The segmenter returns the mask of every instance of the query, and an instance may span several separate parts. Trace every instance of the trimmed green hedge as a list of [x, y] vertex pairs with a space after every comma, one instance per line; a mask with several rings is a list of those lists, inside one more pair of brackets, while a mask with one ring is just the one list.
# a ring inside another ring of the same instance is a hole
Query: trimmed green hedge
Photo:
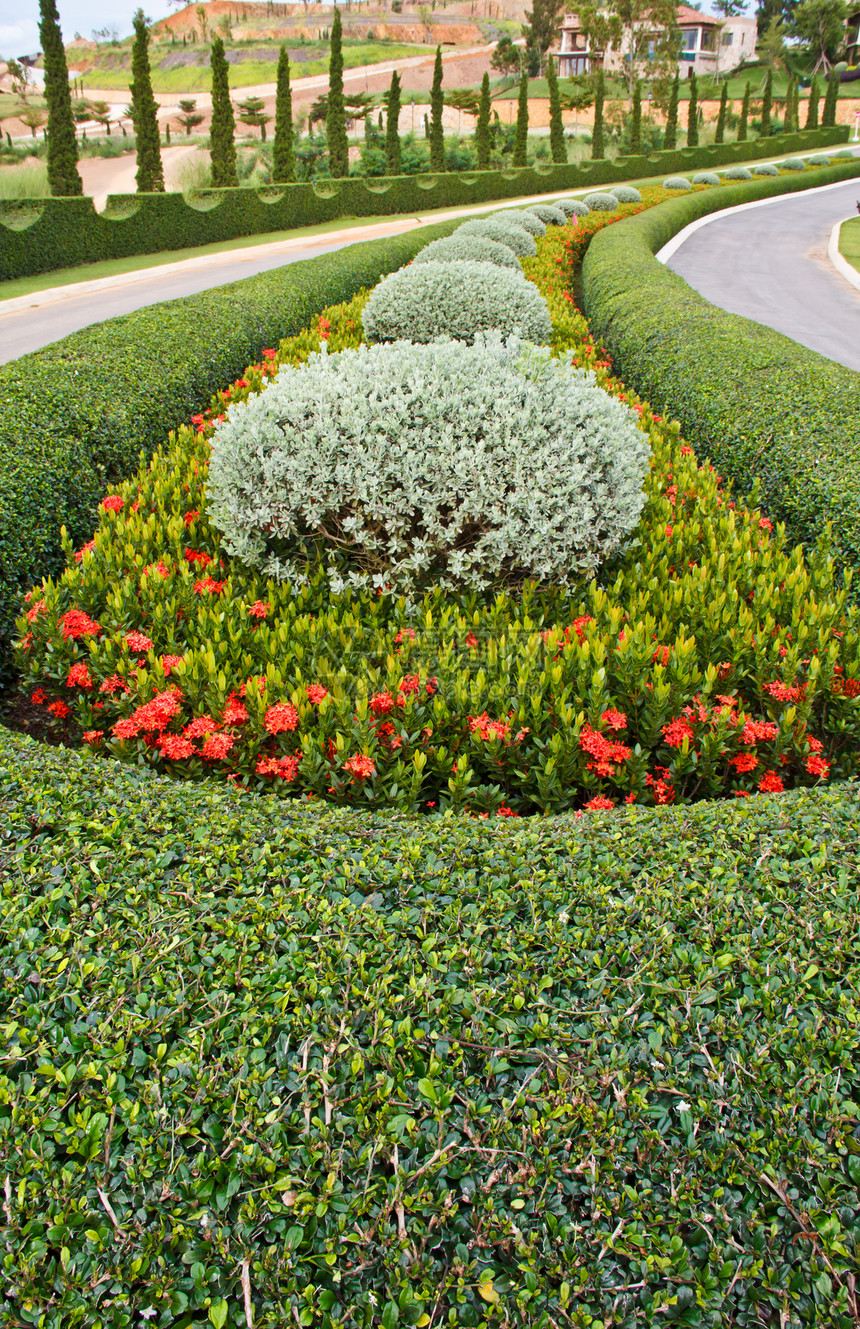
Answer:
[[59, 528], [65, 523], [75, 544], [88, 539], [95, 524], [95, 509], [108, 487], [134, 470], [139, 456], [163, 442], [167, 432], [209, 404], [212, 396], [280, 338], [298, 333], [326, 306], [344, 301], [410, 260], [429, 240], [452, 233], [456, 220], [394, 237], [364, 243], [188, 297], [153, 306], [85, 329], [34, 353], [0, 367], [0, 563], [0, 685], [9, 672], [8, 646], [22, 592], [45, 575], [57, 572], [63, 565]]
[[686, 169], [694, 170], [783, 152], [807, 150], [848, 141], [847, 125], [745, 142], [617, 159], [586, 162], [578, 166], [539, 164], [530, 168], [367, 179], [356, 178], [287, 185], [207, 190], [192, 205], [180, 194], [110, 196], [105, 213], [97, 214], [90, 198], [30, 200], [0, 204], [0, 280], [131, 255], [168, 251], [323, 223], [340, 218], [408, 213], [592, 186]]
[[582, 304], [592, 330], [611, 352], [619, 375], [657, 408], [679, 420], [685, 437], [744, 493], [759, 479], [764, 508], [788, 526], [790, 538], [814, 545], [828, 520], [833, 523], [834, 554], [842, 564], [860, 568], [860, 375], [821, 356], [777, 332], [714, 306], [653, 257], [674, 235], [695, 219], [732, 205], [860, 176], [860, 161], [833, 164], [810, 177], [767, 179], [701, 192], [665, 203], [598, 233], [590, 243], [582, 268]]
[[773, 1323], [790, 1307], [792, 1325], [848, 1326], [860, 1235], [860, 1068], [857, 1039], [860, 814], [856, 788], [844, 786], [734, 803], [499, 824], [360, 815], [257, 798], [211, 784], [184, 785], [0, 732], [0, 859], [4, 882], [0, 953], [5, 1054], [0, 1072], [0, 1132], [6, 1172], [3, 1325], [45, 1329], [245, 1325], [245, 1283], [256, 1329], [303, 1325], [643, 1325], [752, 1326]]

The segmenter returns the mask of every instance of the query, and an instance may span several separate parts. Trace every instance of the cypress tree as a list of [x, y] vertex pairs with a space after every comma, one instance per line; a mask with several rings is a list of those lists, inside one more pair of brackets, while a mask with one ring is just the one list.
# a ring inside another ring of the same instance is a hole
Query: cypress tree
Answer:
[[638, 155], [641, 151], [641, 82], [637, 79], [634, 87], [632, 103], [631, 129], [629, 150], [631, 155]]
[[688, 107], [687, 136], [687, 147], [697, 147], [699, 143], [698, 124], [698, 110], [697, 83], [695, 73], [692, 73], [689, 80], [690, 88], [690, 95]]
[[442, 117], [444, 98], [442, 87], [443, 72], [441, 46], [437, 46], [430, 100], [431, 115], [430, 120], [430, 171], [445, 171], [444, 141], [444, 129]]
[[799, 92], [797, 79], [792, 77], [789, 87], [790, 108], [786, 107], [785, 124], [786, 131], [796, 132], [799, 127]]
[[817, 76], [813, 76], [811, 83], [808, 104], [807, 116], [805, 126], [806, 129], [818, 128], [819, 87], [818, 86]]
[[773, 91], [773, 76], [772, 69], [768, 69], [765, 86], [762, 104], [761, 123], [761, 133], [762, 137], [768, 137], [771, 133], [772, 97]]
[[389, 93], [387, 111], [386, 144], [387, 167], [389, 175], [400, 175], [402, 170], [401, 157], [401, 146], [399, 134], [399, 120], [401, 104], [401, 93], [399, 75], [395, 70], [392, 75]]
[[482, 80], [479, 111], [475, 133], [478, 169], [485, 170], [489, 168], [491, 151], [490, 115], [490, 89], [489, 74], [485, 72]]
[[550, 144], [553, 163], [566, 164], [568, 159], [566, 145], [564, 137], [560, 95], [554, 59], [548, 55], [546, 73], [549, 96], [550, 126]]
[[715, 133], [715, 143], [722, 144], [724, 140], [727, 112], [728, 83], [724, 82], [722, 87], [720, 104], [717, 125]]
[[527, 163], [528, 121], [528, 73], [524, 68], [520, 80], [516, 127], [516, 134], [513, 158], [513, 167], [525, 167]]
[[212, 115], [210, 131], [210, 147], [212, 178], [214, 187], [226, 187], [239, 185], [236, 167], [236, 149], [234, 140], [235, 120], [229, 93], [228, 70], [223, 41], [220, 37], [216, 37], [212, 44], [210, 61], [212, 73]]
[[273, 181], [281, 183], [293, 182], [295, 178], [295, 167], [289, 59], [286, 47], [281, 45], [278, 62], [274, 140], [273, 145]]
[[594, 106], [594, 119], [592, 135], [592, 160], [599, 160], [604, 158], [604, 135], [603, 112], [605, 93], [605, 85], [602, 67], [598, 72]]
[[747, 140], [748, 132], [749, 110], [751, 91], [750, 82], [746, 83], [744, 93], [740, 121], [738, 130], [737, 141], [742, 142]]
[[149, 36], [143, 10], [138, 8], [133, 19], [135, 35], [132, 53], [131, 112], [136, 136], [136, 155], [137, 165], [136, 180], [138, 192], [164, 192], [165, 188], [160, 149], [160, 135], [157, 121], [156, 104], [152, 89], [148, 52]]
[[79, 196], [83, 194], [83, 184], [77, 168], [77, 149], [74, 120], [72, 114], [67, 65], [55, 0], [40, 0], [40, 39], [44, 60], [45, 95], [48, 107], [47, 160], [48, 183], [52, 196]]
[[664, 134], [664, 150], [675, 150], [677, 145], [677, 126], [680, 80], [677, 71], [672, 85], [667, 113], [667, 119]]
[[833, 68], [828, 82], [821, 120], [821, 127], [834, 127], [836, 123], [837, 104], [840, 82], [839, 73]]
[[329, 74], [329, 85], [326, 120], [326, 133], [328, 148], [330, 173], [334, 177], [345, 177], [348, 173], [348, 145], [343, 88], [342, 26], [340, 10], [335, 6], [331, 35]]

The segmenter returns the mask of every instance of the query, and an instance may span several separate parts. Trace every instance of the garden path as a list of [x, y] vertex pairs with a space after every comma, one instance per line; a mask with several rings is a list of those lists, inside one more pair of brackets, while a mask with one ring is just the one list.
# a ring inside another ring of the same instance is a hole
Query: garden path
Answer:
[[689, 234], [666, 260], [668, 265], [711, 303], [777, 330], [805, 346], [849, 368], [860, 371], [860, 293], [835, 271], [827, 256], [829, 236], [834, 223], [855, 213], [860, 191], [860, 180], [768, 200], [714, 216]]

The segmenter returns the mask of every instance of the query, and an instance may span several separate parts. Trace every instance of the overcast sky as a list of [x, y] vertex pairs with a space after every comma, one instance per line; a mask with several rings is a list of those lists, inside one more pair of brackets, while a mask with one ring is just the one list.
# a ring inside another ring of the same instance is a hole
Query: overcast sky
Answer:
[[[122, 37], [132, 32], [132, 18], [142, 0], [58, 0], [57, 4], [64, 41], [71, 41], [77, 33], [91, 39], [92, 31], [116, 23]], [[38, 29], [39, 15], [38, 0], [0, 0], [0, 56], [11, 57], [32, 53], [40, 49]], [[143, 4], [144, 12], [153, 20], [161, 18], [172, 11], [165, 0], [146, 0]]]

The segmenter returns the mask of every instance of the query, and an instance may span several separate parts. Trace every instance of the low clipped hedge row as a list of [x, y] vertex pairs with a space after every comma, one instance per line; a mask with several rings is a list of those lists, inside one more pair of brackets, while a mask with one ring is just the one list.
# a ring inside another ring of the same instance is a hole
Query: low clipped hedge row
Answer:
[[211, 784], [185, 785], [0, 733], [0, 962], [5, 1054], [0, 1071], [0, 1144], [5, 1158], [3, 1320], [12, 1329], [98, 1329], [212, 1327], [522, 1325], [758, 1326], [773, 1323], [851, 1329], [860, 1226], [860, 1069], [856, 1055], [860, 814], [854, 786], [727, 803], [522, 822], [428, 821], [278, 803]]
[[261, 354], [262, 349], [302, 330], [325, 306], [344, 301], [410, 260], [429, 240], [451, 233], [457, 222], [419, 228], [401, 236], [364, 243], [188, 297], [150, 307], [88, 328], [0, 368], [0, 396], [5, 404], [0, 421], [0, 687], [9, 674], [8, 646], [21, 593], [36, 581], [63, 567], [60, 528], [65, 525], [74, 541], [86, 540], [94, 527], [97, 506], [107, 488], [133, 471], [141, 452], [148, 453], [162, 442], [167, 432], [210, 403], [212, 395]]
[[845, 567], [860, 568], [860, 375], [825, 358], [781, 334], [711, 304], [654, 257], [664, 244], [693, 220], [732, 205], [860, 176], [860, 160], [819, 169], [813, 178], [765, 178], [673, 200], [598, 233], [590, 243], [582, 265], [582, 302], [592, 330], [611, 352], [618, 374], [658, 409], [679, 419], [684, 436], [744, 493], [759, 479], [762, 505], [787, 526], [790, 538], [814, 546], [828, 521], [833, 523], [834, 555]]
[[368, 180], [356, 178], [256, 188], [209, 189], [188, 202], [181, 193], [111, 196], [104, 213], [97, 213], [90, 198], [56, 198], [0, 204], [0, 281], [95, 261], [178, 249], [318, 224], [341, 218], [406, 213], [589, 186], [663, 173], [754, 159], [764, 154], [807, 150], [848, 141], [848, 126], [837, 126], [739, 143], [690, 149], [574, 165], [537, 165], [529, 168], [406, 176]]

